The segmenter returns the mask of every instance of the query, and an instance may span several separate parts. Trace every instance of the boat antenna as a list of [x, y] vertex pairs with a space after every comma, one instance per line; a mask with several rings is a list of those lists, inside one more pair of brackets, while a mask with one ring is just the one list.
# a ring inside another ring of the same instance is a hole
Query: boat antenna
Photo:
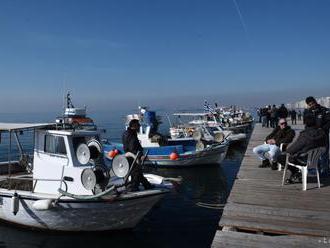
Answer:
[[167, 118], [171, 128], [172, 127], [173, 127], [171, 120], [169, 117], [169, 116], [166, 112], [165, 116], [166, 114], [166, 118]]
[[66, 108], [74, 108], [74, 106], [71, 99], [70, 91], [68, 91], [66, 97]]

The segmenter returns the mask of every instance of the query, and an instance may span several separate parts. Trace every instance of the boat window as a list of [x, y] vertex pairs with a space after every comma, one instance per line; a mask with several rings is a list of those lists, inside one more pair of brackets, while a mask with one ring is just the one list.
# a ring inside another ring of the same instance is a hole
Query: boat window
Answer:
[[61, 154], [65, 155], [67, 154], [65, 145], [64, 138], [60, 136], [46, 135], [45, 138], [45, 144], [44, 151], [48, 153]]

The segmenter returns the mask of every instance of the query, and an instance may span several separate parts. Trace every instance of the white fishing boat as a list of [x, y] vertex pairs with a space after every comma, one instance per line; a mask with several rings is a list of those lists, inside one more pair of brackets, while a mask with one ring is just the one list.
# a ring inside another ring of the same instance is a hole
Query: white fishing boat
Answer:
[[[217, 141], [217, 134], [219, 133], [224, 134], [230, 143], [241, 141], [246, 139], [247, 135], [243, 132], [238, 133], [233, 131], [224, 129], [220, 122], [217, 119], [215, 115], [211, 113], [201, 112], [200, 113], [196, 112], [183, 112], [181, 113], [175, 113], [172, 115], [176, 116], [179, 123], [170, 127], [170, 134], [173, 139], [181, 138], [185, 137], [185, 138], [189, 137], [200, 136], [209, 141], [213, 140]], [[184, 117], [187, 120], [183, 120]]]
[[235, 133], [241, 133], [241, 132], [245, 133], [251, 129], [253, 122], [254, 121], [252, 116], [250, 113], [236, 107], [237, 106], [227, 107], [227, 108], [224, 107], [216, 108], [212, 111], [209, 113], [213, 114], [218, 123], [222, 125], [225, 130], [229, 130], [234, 132]]
[[[144, 190], [141, 185], [141, 190], [137, 192], [127, 192], [126, 186], [129, 181], [129, 174], [134, 163], [130, 165], [123, 155], [118, 163], [113, 165], [110, 172], [104, 165], [102, 146], [99, 141], [99, 134], [97, 130], [92, 131], [86, 130], [62, 129], [61, 125], [37, 123], [33, 124], [23, 123], [0, 123], [0, 135], [8, 137], [8, 161], [1, 164], [2, 174], [8, 169], [8, 174], [0, 176], [0, 220], [32, 228], [61, 231], [93, 231], [116, 230], [133, 228], [162, 196], [169, 191], [170, 183], [160, 176], [151, 175], [147, 177], [156, 187], [151, 190]], [[27, 155], [20, 141], [20, 133], [32, 131], [33, 145], [33, 154]], [[20, 154], [19, 158], [15, 162], [12, 152], [12, 135], [17, 142]], [[30, 173], [26, 173], [27, 168]]]

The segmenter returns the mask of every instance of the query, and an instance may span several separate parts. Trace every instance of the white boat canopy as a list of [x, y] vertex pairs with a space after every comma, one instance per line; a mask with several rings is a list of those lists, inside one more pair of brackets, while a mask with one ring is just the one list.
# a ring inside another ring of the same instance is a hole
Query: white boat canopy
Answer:
[[42, 128], [48, 126], [53, 126], [57, 124], [53, 123], [0, 123], [0, 131], [11, 131], [16, 130], [31, 129]]

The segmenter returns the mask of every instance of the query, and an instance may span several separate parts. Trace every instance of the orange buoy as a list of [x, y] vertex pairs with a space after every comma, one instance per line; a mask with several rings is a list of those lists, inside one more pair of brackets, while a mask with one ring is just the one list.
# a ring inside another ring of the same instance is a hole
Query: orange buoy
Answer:
[[112, 159], [119, 153], [114, 152], [116, 151], [114, 150], [112, 150], [108, 152], [108, 156]]
[[172, 152], [170, 155], [170, 159], [172, 160], [176, 160], [180, 157], [179, 156], [176, 152]]

